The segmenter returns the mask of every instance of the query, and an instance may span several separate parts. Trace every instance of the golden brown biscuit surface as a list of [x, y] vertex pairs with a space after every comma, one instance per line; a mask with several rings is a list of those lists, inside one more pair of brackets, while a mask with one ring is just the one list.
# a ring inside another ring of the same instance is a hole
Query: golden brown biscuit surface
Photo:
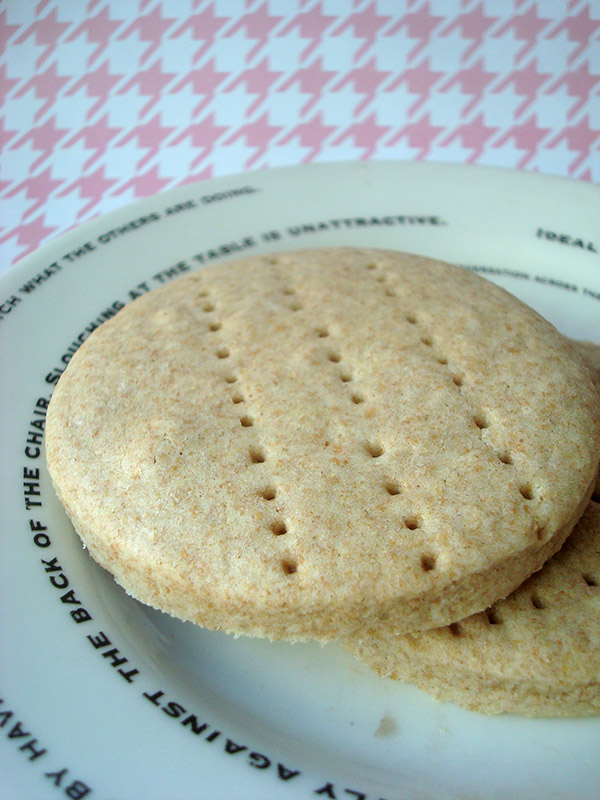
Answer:
[[138, 299], [105, 324], [79, 349], [54, 392], [47, 424], [47, 462], [59, 496], [92, 555], [135, 597], [174, 615], [213, 628], [274, 638], [328, 640], [385, 619], [385, 630], [396, 632], [440, 625], [480, 609], [512, 590], [558, 548], [587, 503], [598, 458], [599, 404], [582, 361], [550, 325], [510, 295], [466, 270], [403, 253], [346, 248], [254, 257], [198, 271]]
[[[386, 631], [373, 631], [367, 636], [357, 634], [345, 643], [348, 650], [383, 675], [412, 682], [440, 699], [452, 701], [471, 709], [487, 713], [511, 712], [539, 716], [583, 716], [600, 714], [600, 473], [599, 480], [586, 511], [559, 552], [508, 597], [482, 612], [442, 628], [395, 637], [388, 636]], [[600, 345], [577, 342], [576, 347], [585, 359], [596, 387], [600, 390]]]

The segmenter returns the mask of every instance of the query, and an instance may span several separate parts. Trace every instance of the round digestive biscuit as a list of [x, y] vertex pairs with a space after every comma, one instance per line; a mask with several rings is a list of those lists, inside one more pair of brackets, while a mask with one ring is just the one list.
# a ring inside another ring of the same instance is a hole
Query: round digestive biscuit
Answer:
[[598, 458], [599, 403], [584, 365], [568, 343], [545, 321], [503, 290], [464, 269], [397, 252], [334, 248], [248, 258], [189, 274], [136, 300], [96, 331], [78, 350], [54, 392], [47, 421], [47, 462], [58, 494], [88, 550], [130, 594], [149, 605], [212, 629], [273, 638], [330, 640], [377, 622], [393, 633], [441, 625], [482, 609], [517, 586], [559, 547], [587, 503]]
[[[600, 714], [600, 472], [596, 487], [586, 511], [563, 546], [543, 567], [506, 598], [482, 612], [442, 628], [389, 638], [385, 630], [373, 631], [367, 636], [355, 635], [344, 643], [347, 649], [381, 674], [400, 680], [411, 681], [440, 700], [452, 701], [473, 710], [486, 713], [510, 712], [533, 716], [584, 716]], [[587, 363], [596, 386], [600, 391], [600, 346], [582, 342], [576, 345]]]

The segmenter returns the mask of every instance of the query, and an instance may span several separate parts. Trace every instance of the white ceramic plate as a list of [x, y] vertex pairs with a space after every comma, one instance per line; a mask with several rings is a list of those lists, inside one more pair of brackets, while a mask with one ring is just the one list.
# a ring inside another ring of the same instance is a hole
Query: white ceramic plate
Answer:
[[441, 165], [373, 162], [314, 166], [250, 173], [187, 186], [122, 209], [68, 233], [20, 263], [0, 279], [1, 384], [0, 698], [0, 796], [12, 800], [59, 797], [140, 800], [176, 800], [189, 797], [225, 800], [292, 800], [322, 798], [377, 800], [495, 798], [600, 798], [600, 720], [530, 720], [513, 716], [489, 718], [434, 701], [416, 689], [377, 677], [336, 646], [274, 644], [208, 632], [147, 609], [127, 596], [85, 553], [54, 496], [45, 468], [42, 442], [44, 410], [57, 378], [74, 349], [103, 314], [180, 273], [243, 253], [338, 244], [365, 245], [411, 250], [477, 268], [534, 306], [567, 335], [600, 341], [600, 191], [591, 185], [507, 171]]

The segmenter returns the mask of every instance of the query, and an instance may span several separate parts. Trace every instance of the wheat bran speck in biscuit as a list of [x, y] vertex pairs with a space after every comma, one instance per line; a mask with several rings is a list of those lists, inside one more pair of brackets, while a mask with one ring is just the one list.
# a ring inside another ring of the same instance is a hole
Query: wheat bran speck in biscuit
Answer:
[[95, 332], [78, 351], [56, 387], [47, 418], [47, 461], [58, 495], [90, 552], [136, 599], [211, 629], [273, 638], [330, 640], [377, 622], [393, 633], [441, 625], [483, 608], [518, 585], [559, 547], [587, 503], [598, 459], [599, 403], [581, 359], [551, 325], [504, 291], [467, 270], [415, 256], [386, 251], [336, 248], [254, 257], [200, 270], [138, 299]]
[[[345, 643], [348, 650], [381, 674], [412, 682], [439, 699], [455, 702], [470, 709], [486, 713], [510, 712], [534, 716], [584, 716], [600, 714], [600, 473], [596, 489], [584, 514], [563, 546], [543, 567], [506, 598], [485, 611], [443, 628], [395, 637], [374, 631], [367, 636], [355, 635]], [[600, 345], [578, 342], [577, 347], [588, 365], [595, 384], [600, 392]]]

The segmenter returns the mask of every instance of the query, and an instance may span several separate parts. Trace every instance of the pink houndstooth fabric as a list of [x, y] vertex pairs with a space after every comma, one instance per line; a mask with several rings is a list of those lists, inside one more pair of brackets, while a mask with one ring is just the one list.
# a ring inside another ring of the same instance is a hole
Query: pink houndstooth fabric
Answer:
[[0, 268], [5, 268], [57, 234], [89, 218], [130, 201], [190, 181], [247, 170], [318, 161], [373, 159], [431, 160], [501, 166], [560, 175], [593, 182], [600, 180], [600, 3], [579, 0], [164, 0], [6, 0], [0, 3], [0, 139]]

